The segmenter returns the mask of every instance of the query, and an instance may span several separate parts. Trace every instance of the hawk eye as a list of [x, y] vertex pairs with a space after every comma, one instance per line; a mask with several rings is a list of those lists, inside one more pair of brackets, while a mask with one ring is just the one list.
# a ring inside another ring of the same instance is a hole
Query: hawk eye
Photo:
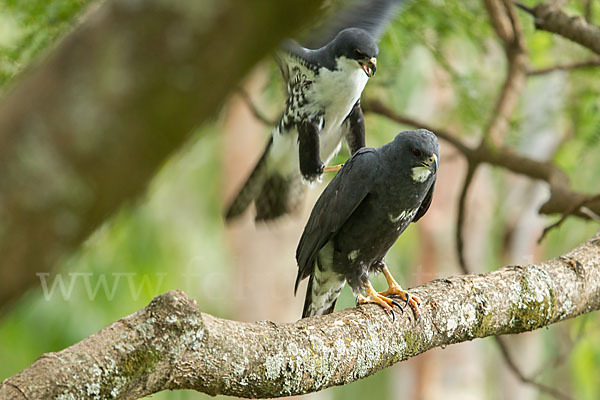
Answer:
[[417, 157], [422, 157], [423, 155], [423, 154], [419, 149], [415, 148], [413, 148], [412, 151], [413, 155], [415, 155]]
[[355, 57], [358, 58], [363, 58], [365, 57], [364, 52], [363, 54], [360, 50], [356, 49], [355, 48], [354, 53]]

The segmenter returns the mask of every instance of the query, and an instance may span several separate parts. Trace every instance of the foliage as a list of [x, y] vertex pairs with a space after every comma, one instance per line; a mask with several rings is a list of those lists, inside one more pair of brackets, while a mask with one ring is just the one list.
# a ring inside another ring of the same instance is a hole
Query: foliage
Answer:
[[[117, 214], [88, 240], [81, 252], [65, 262], [58, 274], [67, 279], [75, 272], [82, 283], [86, 276], [94, 289], [103, 275], [110, 287], [121, 276], [113, 296], [102, 287], [92, 296], [87, 286], [77, 283], [67, 300], [56, 291], [48, 301], [40, 289], [30, 291], [0, 323], [0, 379], [15, 374], [45, 352], [60, 350], [124, 315], [144, 306], [155, 294], [180, 287], [201, 303], [204, 311], [229, 318], [235, 315], [229, 284], [238, 267], [230, 255], [220, 214], [223, 205], [221, 155], [225, 150], [220, 135], [223, 125], [222, 119], [202, 129], [208, 134], [194, 141], [168, 163], [156, 177], [146, 197]], [[364, 96], [381, 98], [394, 109], [429, 121], [435, 126], [450, 126], [468, 139], [480, 138], [505, 74], [503, 52], [486, 17], [482, 2], [430, 0], [411, 3], [382, 38], [378, 73], [366, 89]], [[531, 77], [517, 116], [513, 119], [507, 143], [518, 150], [540, 159], [552, 154], [541, 150], [550, 138], [569, 137], [553, 154], [554, 160], [566, 170], [576, 189], [592, 193], [600, 192], [600, 88], [600, 67]], [[6, 90], [13, 78], [72, 27], [88, 2], [84, 0], [0, 0], [0, 90]], [[558, 342], [585, 321], [583, 333], [573, 340], [566, 374], [558, 373], [561, 380], [567, 375], [577, 399], [600, 398], [600, 345], [597, 315], [589, 315], [563, 328], [544, 333], [545, 342]], [[514, 177], [502, 171], [486, 171], [484, 178], [490, 178], [484, 198], [489, 202], [485, 217], [488, 239], [482, 242], [485, 262], [493, 269], [505, 260], [503, 244], [514, 220], [525, 217], [517, 212], [518, 201], [508, 208], [506, 195], [515, 184]], [[587, 58], [590, 54], [570, 42], [533, 29], [532, 20], [519, 13], [533, 69]], [[597, 224], [571, 219], [550, 234], [538, 251], [537, 259], [557, 255], [579, 243], [597, 229]], [[406, 232], [387, 258], [397, 276], [414, 276], [414, 265], [419, 265], [421, 254], [418, 250], [421, 232], [415, 225]], [[329, 390], [335, 398], [385, 397], [397, 374], [390, 369], [359, 383]], [[388, 142], [401, 127], [379, 117], [367, 115], [368, 144], [373, 146]], [[268, 85], [264, 87], [270, 116], [281, 111], [281, 87], [276, 69], [270, 64]], [[498, 364], [488, 360], [485, 366], [488, 392], [498, 392], [500, 385], [491, 372]], [[198, 398], [197, 394], [163, 393], [153, 398], [175, 399]], [[354, 300], [346, 288], [337, 307], [353, 306]], [[544, 348], [542, 359], [551, 360], [556, 354], [550, 345]], [[551, 372], [540, 375], [543, 381], [550, 384], [558, 378]], [[572, 13], [582, 13], [580, 2], [572, 2]], [[437, 270], [438, 275], [459, 273], [457, 269]], [[440, 228], [445, 235], [452, 235], [451, 228]], [[58, 275], [47, 277], [49, 286]], [[340, 162], [348, 155], [342, 152]]]
[[89, 0], [1, 0], [0, 5], [0, 86], [3, 86], [45, 49], [72, 26], [77, 16]]

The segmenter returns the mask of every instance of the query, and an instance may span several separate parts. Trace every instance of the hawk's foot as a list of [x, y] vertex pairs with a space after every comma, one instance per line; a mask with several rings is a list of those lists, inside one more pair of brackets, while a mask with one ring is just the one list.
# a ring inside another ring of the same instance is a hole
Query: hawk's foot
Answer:
[[307, 183], [312, 183], [320, 180], [325, 170], [326, 166], [320, 163], [309, 168], [308, 166], [301, 164], [300, 168], [303, 180]]
[[395, 321], [395, 314], [392, 307], [394, 305], [398, 307], [403, 312], [403, 307], [396, 301], [385, 296], [381, 295], [374, 290], [370, 282], [367, 282], [366, 291], [366, 297], [359, 294], [357, 297], [357, 305], [370, 303], [377, 304], [382, 307], [385, 311], [391, 315], [393, 321]]
[[330, 166], [326, 166], [323, 168], [323, 172], [325, 173], [330, 172], [338, 172], [343, 166], [343, 164], [339, 164], [339, 165]]
[[405, 306], [410, 305], [416, 320], [420, 321], [421, 318], [419, 310], [419, 306], [421, 302], [419, 298], [415, 296], [411, 295], [406, 291], [402, 290], [399, 286], [396, 288], [390, 288], [383, 292], [378, 293], [378, 295], [387, 297], [398, 298], [403, 301]]
[[379, 296], [390, 297], [398, 297], [403, 301], [405, 306], [410, 305], [416, 320], [420, 322], [421, 316], [420, 318], [419, 306], [421, 302], [419, 298], [415, 296], [411, 296], [408, 292], [402, 289], [399, 284], [395, 281], [385, 263], [382, 270], [388, 284], [388, 289], [382, 292], [378, 293]]

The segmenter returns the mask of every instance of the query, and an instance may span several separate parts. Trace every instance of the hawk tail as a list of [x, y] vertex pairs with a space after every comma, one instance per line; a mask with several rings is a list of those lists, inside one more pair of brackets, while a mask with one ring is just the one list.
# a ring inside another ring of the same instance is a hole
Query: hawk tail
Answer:
[[225, 213], [225, 218], [228, 223], [242, 214], [253, 201], [256, 207], [256, 221], [269, 221], [295, 211], [301, 203], [303, 198], [304, 188], [299, 175], [285, 175], [273, 168], [268, 168], [268, 154], [272, 142], [270, 142], [254, 169]]
[[304, 196], [304, 186], [297, 175], [287, 176], [275, 172], [269, 174], [266, 179], [257, 198], [255, 199], [256, 213], [255, 221], [268, 221], [276, 219], [286, 214], [292, 213], [298, 209]]
[[248, 207], [260, 194], [264, 184], [267, 179], [267, 156], [270, 146], [270, 142], [260, 159], [252, 172], [228, 208], [225, 214], [226, 221], [229, 222], [243, 214]]
[[338, 297], [343, 285], [339, 286], [339, 282], [335, 282], [327, 281], [320, 284], [317, 279], [316, 284], [314, 275], [311, 275], [308, 282], [305, 300], [303, 309], [302, 318], [320, 315], [324, 315], [332, 313], [335, 307]]

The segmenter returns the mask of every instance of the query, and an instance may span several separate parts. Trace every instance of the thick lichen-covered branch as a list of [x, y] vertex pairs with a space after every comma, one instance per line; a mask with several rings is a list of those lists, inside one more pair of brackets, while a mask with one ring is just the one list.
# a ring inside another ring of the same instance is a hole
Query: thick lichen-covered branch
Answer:
[[44, 355], [23, 372], [4, 381], [0, 389], [0, 399], [49, 398], [104, 399], [110, 398], [133, 399], [168, 389], [192, 389], [213, 395], [219, 394], [257, 398], [286, 396], [316, 391], [335, 385], [342, 385], [370, 375], [397, 362], [407, 359], [433, 348], [489, 336], [529, 331], [600, 309], [600, 233], [587, 242], [563, 256], [536, 265], [510, 266], [486, 274], [461, 276], [436, 280], [410, 291], [422, 299], [420, 323], [416, 323], [410, 311], [400, 314], [394, 323], [380, 307], [372, 305], [340, 311], [327, 316], [304, 319], [294, 323], [257, 322], [244, 323], [220, 319], [200, 312], [198, 305], [182, 292], [172, 291], [155, 298], [149, 306], [112, 324], [94, 335], [62, 351]]
[[235, 0], [209, 0], [198, 2], [108, 0], [101, 3], [43, 60], [18, 78], [0, 106], [0, 306], [18, 297], [37, 279], [36, 273], [48, 271], [62, 257], [70, 253], [99, 225], [125, 202], [140, 194], [152, 176], [170, 154], [185, 142], [193, 128], [208, 118], [213, 118], [228, 95], [251, 68], [285, 37], [314, 15], [322, 0], [251, 1]]

